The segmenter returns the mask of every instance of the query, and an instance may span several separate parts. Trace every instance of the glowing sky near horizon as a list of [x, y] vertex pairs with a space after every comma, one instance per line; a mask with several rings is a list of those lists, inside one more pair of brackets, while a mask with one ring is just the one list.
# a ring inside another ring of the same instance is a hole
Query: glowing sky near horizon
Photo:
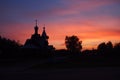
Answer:
[[16, 41], [19, 40], [21, 44], [24, 44], [25, 40], [31, 37], [32, 36], [30, 35], [34, 33], [35, 19], [39, 20], [38, 21], [39, 31], [40, 35], [42, 32], [42, 28], [45, 23], [46, 27], [46, 31], [49, 36], [49, 43], [50, 45], [54, 45], [55, 48], [60, 49], [64, 49], [65, 47], [64, 43], [65, 39], [65, 36], [70, 36], [74, 35], [78, 36], [80, 40], [82, 40], [83, 49], [87, 49], [96, 48], [97, 45], [102, 42], [112, 41], [113, 43], [120, 42], [120, 0], [0, 0], [0, 34], [1, 36], [16, 40]]

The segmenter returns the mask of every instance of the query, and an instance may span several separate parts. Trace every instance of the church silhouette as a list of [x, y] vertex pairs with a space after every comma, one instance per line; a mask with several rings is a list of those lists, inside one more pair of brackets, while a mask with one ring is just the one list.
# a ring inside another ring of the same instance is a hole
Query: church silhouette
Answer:
[[49, 49], [53, 50], [54, 49], [53, 45], [49, 45], [48, 41], [49, 37], [46, 32], [45, 30], [45, 26], [43, 27], [43, 31], [41, 36], [38, 32], [38, 30], [39, 28], [37, 24], [37, 20], [36, 19], [36, 24], [34, 28], [34, 33], [31, 37], [30, 39], [27, 39], [23, 47], [24, 48], [31, 49], [35, 49], [48, 50], [48, 49], [51, 50]]

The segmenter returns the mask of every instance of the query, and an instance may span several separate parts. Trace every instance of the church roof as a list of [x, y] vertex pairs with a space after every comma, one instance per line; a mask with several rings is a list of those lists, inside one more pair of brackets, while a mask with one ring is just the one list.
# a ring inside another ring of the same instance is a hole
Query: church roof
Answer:
[[45, 27], [43, 27], [42, 37], [46, 38], [47, 40], [48, 38], [48, 37], [45, 30]]

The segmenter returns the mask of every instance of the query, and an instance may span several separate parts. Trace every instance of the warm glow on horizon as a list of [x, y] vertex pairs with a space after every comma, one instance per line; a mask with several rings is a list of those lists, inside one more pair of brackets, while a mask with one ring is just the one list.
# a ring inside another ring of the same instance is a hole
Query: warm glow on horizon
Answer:
[[[62, 29], [52, 28], [47, 27], [48, 25], [46, 27], [46, 31], [49, 36], [49, 44], [51, 45], [55, 45], [53, 46], [57, 49], [66, 49], [65, 44], [65, 38], [66, 36], [70, 36], [75, 35], [79, 37], [79, 38], [82, 42], [83, 50], [86, 49], [92, 49], [97, 47], [99, 43], [100, 44], [102, 42], [112, 41], [113, 43], [113, 44], [118, 42], [120, 41], [119, 32], [112, 30], [107, 30], [109, 31], [105, 30], [101, 29], [102, 28], [98, 29], [93, 27], [88, 28], [90, 27], [77, 27], [79, 26], [75, 27], [75, 26], [66, 27], [62, 26], [64, 27], [63, 31], [64, 30], [63, 32]], [[21, 32], [18, 32], [21, 31], [19, 27], [18, 31], [15, 31], [17, 34], [18, 33], [17, 35], [13, 34], [9, 34], [8, 36], [5, 36], [12, 39], [15, 39], [17, 41], [19, 40], [21, 44], [24, 44], [26, 40], [27, 39], [31, 37], [31, 36], [34, 32], [34, 26], [36, 25], [26, 25], [31, 27], [25, 29], [25, 30]], [[39, 34], [43, 33], [42, 32], [42, 27], [39, 26]], [[22, 24], [21, 26], [23, 26]], [[94, 30], [95, 28], [95, 32]], [[13, 32], [15, 32], [13, 31], [11, 31]], [[20, 33], [22, 34], [18, 34]], [[20, 36], [17, 36], [18, 35]]]

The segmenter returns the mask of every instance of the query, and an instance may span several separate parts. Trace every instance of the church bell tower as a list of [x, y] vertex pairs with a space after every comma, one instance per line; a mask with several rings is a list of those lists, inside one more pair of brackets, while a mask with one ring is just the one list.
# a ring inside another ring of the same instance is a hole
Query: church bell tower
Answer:
[[34, 21], [36, 21], [36, 25], [35, 28], [34, 26], [35, 34], [38, 34], [38, 31], [37, 20]]

